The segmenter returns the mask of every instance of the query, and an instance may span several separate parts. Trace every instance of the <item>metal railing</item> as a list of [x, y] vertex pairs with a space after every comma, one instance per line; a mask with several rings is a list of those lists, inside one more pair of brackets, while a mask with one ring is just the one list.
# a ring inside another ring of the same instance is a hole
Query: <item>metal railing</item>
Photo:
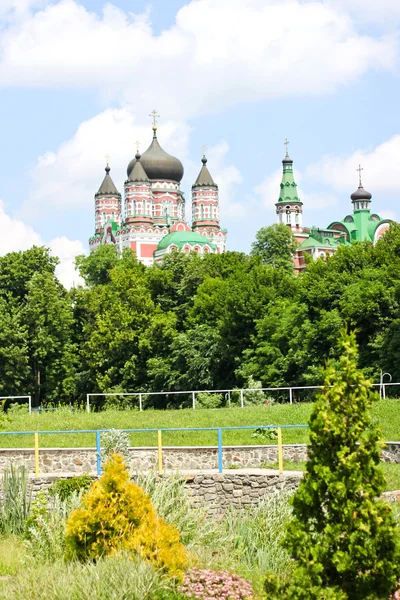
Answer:
[[[296, 424], [294, 425], [270, 425], [240, 426], [189, 428], [158, 428], [136, 429], [125, 429], [119, 430], [128, 433], [157, 433], [157, 453], [158, 473], [163, 474], [163, 456], [162, 433], [170, 432], [213, 431], [217, 432], [217, 466], [219, 474], [223, 472], [223, 431], [244, 430], [269, 429], [277, 431], [278, 465], [279, 472], [283, 474], [283, 452], [282, 429], [291, 429], [308, 428], [308, 424]], [[100, 476], [102, 471], [101, 458], [101, 434], [110, 431], [109, 429], [94, 430], [86, 429], [84, 430], [60, 430], [26, 431], [13, 432], [7, 431], [0, 431], [0, 436], [11, 435], [29, 435], [33, 436], [34, 443], [35, 467], [35, 475], [40, 476], [39, 447], [39, 436], [51, 434], [76, 434], [91, 433], [95, 434], [96, 462], [96, 467], [97, 475]]]
[[0, 396], [0, 401], [3, 400], [9, 400], [7, 399], [14, 400], [27, 399], [28, 401], [28, 411], [30, 415], [32, 412], [32, 400], [31, 395], [17, 395], [15, 396]]
[[[207, 390], [164, 391], [152, 392], [130, 392], [125, 393], [121, 392], [105, 393], [90, 393], [86, 395], [86, 410], [90, 413], [90, 399], [93, 397], [138, 397], [138, 403], [139, 411], [144, 411], [143, 398], [149, 396], [161, 396], [186, 395], [191, 397], [191, 407], [196, 410], [196, 398], [197, 394], [208, 393], [222, 393], [227, 395], [227, 402], [229, 407], [231, 404], [231, 395], [234, 393], [240, 395], [240, 407], [245, 408], [245, 396], [246, 392], [286, 392], [289, 400], [289, 404], [293, 404], [296, 391], [308, 391], [324, 389], [327, 386], [321, 385], [313, 386], [293, 386], [277, 387], [255, 388], [242, 388]], [[400, 386], [400, 382], [382, 382], [371, 384], [375, 387], [379, 387], [379, 394], [382, 399], [386, 398], [386, 388], [390, 386]]]

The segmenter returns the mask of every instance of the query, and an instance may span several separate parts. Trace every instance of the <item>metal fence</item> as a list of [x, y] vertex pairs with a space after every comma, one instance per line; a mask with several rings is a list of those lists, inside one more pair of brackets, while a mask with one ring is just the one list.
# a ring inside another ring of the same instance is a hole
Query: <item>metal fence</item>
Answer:
[[[295, 425], [266, 425], [244, 426], [212, 427], [194, 428], [170, 428], [124, 429], [120, 430], [129, 433], [157, 433], [158, 469], [159, 474], [163, 474], [163, 451], [162, 436], [164, 432], [169, 432], [214, 431], [217, 433], [217, 468], [219, 473], [223, 472], [223, 431], [242, 430], [271, 429], [277, 431], [278, 463], [278, 471], [283, 474], [283, 452], [282, 429], [291, 429], [308, 428], [308, 424], [297, 424]], [[110, 431], [109, 429], [93, 430], [66, 430], [24, 431], [15, 432], [1, 431], [0, 436], [13, 435], [29, 435], [33, 437], [33, 443], [35, 459], [35, 475], [40, 476], [39, 453], [39, 436], [50, 434], [74, 434], [91, 433], [95, 434], [96, 462], [97, 475], [100, 476], [102, 471], [101, 458], [101, 434]]]
[[[229, 389], [203, 390], [169, 391], [145, 392], [147, 391], [123, 393], [89, 393], [86, 397], [86, 409], [89, 413], [91, 409], [91, 398], [122, 397], [133, 397], [138, 399], [138, 405], [139, 411], [144, 411], [144, 399], [153, 396], [169, 396], [186, 395], [192, 408], [196, 410], [196, 397], [200, 394], [224, 394], [228, 406], [232, 406], [232, 399], [233, 395], [238, 396], [239, 400], [238, 404], [241, 408], [245, 408], [246, 398], [246, 393], [259, 392], [274, 394], [282, 401], [285, 396], [290, 405], [296, 402], [308, 400], [313, 400], [317, 391], [326, 388], [322, 385], [314, 386], [296, 386], [278, 387]], [[371, 384], [375, 387], [379, 388], [379, 394], [382, 399], [386, 398], [386, 393], [387, 387], [398, 387], [400, 392], [400, 383], [385, 382], [381, 382]], [[264, 400], [268, 403], [268, 397]]]

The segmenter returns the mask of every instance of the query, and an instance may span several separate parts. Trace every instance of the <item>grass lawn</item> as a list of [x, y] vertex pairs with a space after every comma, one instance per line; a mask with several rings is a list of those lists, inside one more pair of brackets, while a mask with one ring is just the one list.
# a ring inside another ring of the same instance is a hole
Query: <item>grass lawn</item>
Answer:
[[[236, 426], [285, 425], [306, 424], [313, 404], [301, 403], [292, 405], [278, 405], [239, 408], [166, 410], [150, 410], [139, 412], [135, 410], [115, 411], [115, 410], [89, 414], [83, 411], [72, 411], [66, 408], [56, 411], [30, 415], [23, 413], [13, 413], [2, 431], [40, 431], [73, 430], [78, 433], [67, 434], [44, 434], [40, 436], [40, 447], [95, 447], [95, 433], [79, 433], [82, 429], [107, 429], [111, 428], [130, 429], [185, 427], [223, 427]], [[373, 408], [373, 417], [380, 423], [385, 441], [400, 441], [400, 400], [385, 399], [376, 403]], [[216, 431], [188, 431], [184, 432], [163, 432], [163, 445], [217, 445], [217, 435]], [[259, 444], [260, 441], [251, 437], [253, 430], [236, 431], [223, 431], [223, 445], [238, 445]], [[33, 435], [0, 435], [0, 447], [33, 447]], [[283, 429], [283, 443], [306, 443], [308, 439], [307, 428]], [[131, 433], [131, 443], [135, 446], [155, 446], [157, 441], [157, 432], [145, 432]]]
[[[400, 490], [400, 464], [392, 463], [381, 463], [380, 467], [383, 471], [386, 481], [386, 491]], [[293, 462], [285, 460], [283, 464], [285, 470], [301, 471], [304, 472], [306, 467], [306, 462]], [[276, 463], [263, 465], [263, 467], [268, 468], [278, 469], [278, 463]]]

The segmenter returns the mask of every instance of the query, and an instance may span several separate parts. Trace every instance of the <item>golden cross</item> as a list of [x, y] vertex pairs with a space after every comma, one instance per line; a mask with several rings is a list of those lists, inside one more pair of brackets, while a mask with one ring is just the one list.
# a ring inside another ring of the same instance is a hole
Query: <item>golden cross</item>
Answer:
[[286, 147], [286, 156], [290, 156], [288, 154], [288, 148], [289, 142], [286, 138], [284, 144]]
[[108, 166], [109, 166], [109, 162], [111, 157], [110, 156], [108, 153], [105, 155], [105, 157], [107, 165]]
[[158, 115], [155, 109], [148, 115], [151, 116], [153, 119], [153, 130], [155, 131], [157, 128], [157, 117], [160, 117], [159, 113]]
[[361, 178], [361, 173], [363, 169], [360, 164], [358, 168], [358, 169], [355, 170], [358, 171], [359, 175], [359, 187], [363, 186], [362, 185]]
[[207, 151], [207, 148], [204, 144], [201, 148], [203, 155], [204, 156], [205, 156]]
[[137, 139], [136, 144], [136, 152], [139, 153], [139, 149], [140, 143]]

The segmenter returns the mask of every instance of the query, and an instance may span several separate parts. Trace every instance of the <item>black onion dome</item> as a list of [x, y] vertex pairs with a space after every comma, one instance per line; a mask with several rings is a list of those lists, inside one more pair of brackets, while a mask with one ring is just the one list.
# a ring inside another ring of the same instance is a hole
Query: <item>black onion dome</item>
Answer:
[[282, 162], [284, 164], [293, 164], [293, 159], [292, 159], [287, 155], [286, 155]]
[[[155, 133], [150, 147], [142, 154], [140, 161], [146, 173], [150, 180], [171, 180], [179, 182], [182, 180], [184, 172], [183, 166], [180, 160], [164, 151], [161, 147], [158, 141]], [[135, 158], [128, 164], [128, 178], [135, 162]]]
[[357, 190], [353, 193], [351, 195], [351, 200], [354, 201], [367, 200], [371, 200], [372, 196], [369, 192], [364, 189], [362, 185], [360, 185]]

